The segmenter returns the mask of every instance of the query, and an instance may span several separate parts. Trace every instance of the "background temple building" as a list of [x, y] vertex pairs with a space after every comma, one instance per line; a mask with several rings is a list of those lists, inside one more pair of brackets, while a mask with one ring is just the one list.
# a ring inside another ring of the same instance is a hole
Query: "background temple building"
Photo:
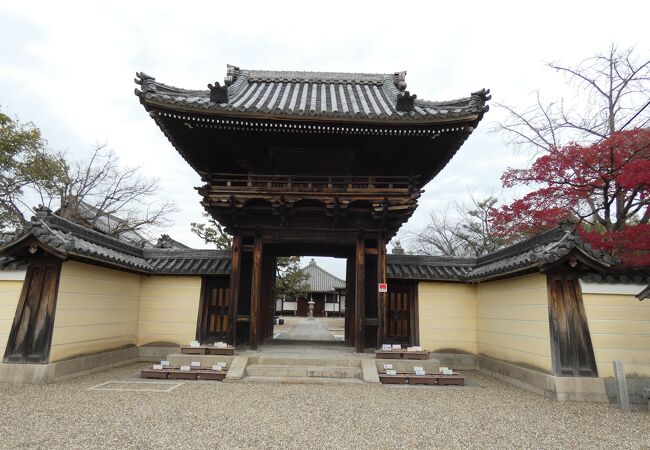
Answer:
[[[275, 257], [308, 255], [346, 258], [345, 317], [345, 344], [359, 353], [389, 343], [423, 346], [444, 364], [459, 369], [478, 369], [549, 397], [559, 399], [606, 400], [614, 359], [623, 360], [630, 376], [650, 378], [650, 303], [635, 298], [650, 282], [650, 270], [622, 271], [613, 259], [583, 243], [573, 224], [566, 224], [528, 240], [476, 259], [386, 254], [386, 244], [413, 213], [423, 189], [456, 153], [487, 112], [488, 91], [482, 90], [460, 99], [442, 102], [422, 101], [406, 90], [405, 73], [365, 74], [255, 71], [229, 66], [225, 84], [209, 84], [207, 90], [180, 89], [164, 84], [145, 74], [138, 73], [136, 94], [144, 108], [181, 156], [200, 174], [204, 183], [199, 190], [204, 208], [234, 236], [233, 251], [198, 250], [169, 245], [152, 248], [118, 240], [40, 210], [29, 225], [0, 240], [0, 346], [4, 351], [0, 380], [47, 382], [81, 372], [137, 360], [155, 360], [194, 339], [206, 343], [224, 340], [255, 352], [273, 335]], [[388, 292], [379, 292], [378, 283], [387, 282]]]
[[301, 296], [296, 300], [292, 299], [287, 301], [283, 298], [276, 299], [276, 313], [293, 315], [304, 317], [308, 315], [308, 301], [314, 300], [314, 317], [336, 317], [343, 316], [345, 312], [345, 281], [329, 273], [319, 266], [313, 258], [302, 270], [308, 275], [306, 282], [308, 286], [308, 291], [305, 296]]

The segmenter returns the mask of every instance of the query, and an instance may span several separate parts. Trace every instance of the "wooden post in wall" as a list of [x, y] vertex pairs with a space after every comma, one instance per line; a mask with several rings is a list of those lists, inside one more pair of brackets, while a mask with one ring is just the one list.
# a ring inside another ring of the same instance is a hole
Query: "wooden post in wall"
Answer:
[[239, 291], [241, 271], [241, 235], [234, 235], [232, 243], [232, 251], [231, 270], [229, 294], [229, 318], [228, 339], [233, 346], [236, 346], [237, 342], [236, 331], [237, 324], [236, 322], [238, 309]]
[[354, 341], [355, 337], [354, 332], [354, 323], [355, 317], [354, 313], [355, 307], [355, 300], [354, 302], [355, 294], [355, 255], [346, 257], [346, 278], [345, 311], [345, 340], [348, 345], [354, 345]]
[[354, 325], [355, 341], [355, 351], [358, 353], [363, 353], [365, 348], [365, 255], [364, 240], [363, 236], [359, 236], [356, 243], [355, 262], [355, 308], [354, 312], [355, 316]]
[[[377, 316], [378, 320], [376, 348], [381, 348], [384, 338], [384, 327], [386, 311], [386, 303], [387, 293], [378, 292], [377, 297]], [[378, 241], [377, 266], [377, 283], [386, 283], [386, 243], [383, 235], [380, 235]]]
[[261, 281], [262, 277], [262, 247], [263, 243], [261, 237], [257, 236], [256, 235], [254, 243], [252, 271], [251, 298], [250, 325], [250, 335], [249, 344], [251, 350], [257, 350], [259, 345], [261, 305], [261, 291], [262, 285]]

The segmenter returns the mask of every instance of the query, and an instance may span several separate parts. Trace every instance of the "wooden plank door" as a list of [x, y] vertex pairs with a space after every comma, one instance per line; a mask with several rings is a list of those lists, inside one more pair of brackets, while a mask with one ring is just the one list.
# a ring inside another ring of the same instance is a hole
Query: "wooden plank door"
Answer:
[[409, 344], [410, 340], [410, 322], [412, 305], [412, 289], [407, 285], [396, 285], [389, 286], [387, 309], [385, 316], [386, 320], [384, 327], [384, 343], [389, 344]]
[[200, 340], [208, 343], [220, 341], [226, 341], [228, 337], [230, 297], [230, 287], [227, 280], [217, 279], [204, 279], [203, 297], [202, 301], [203, 305], [203, 310], [202, 331], [200, 335]]
[[547, 279], [549, 298], [549, 317], [551, 337], [551, 345], [554, 373], [560, 376], [597, 376], [597, 369], [579, 282], [578, 277], [572, 274], [549, 274]]

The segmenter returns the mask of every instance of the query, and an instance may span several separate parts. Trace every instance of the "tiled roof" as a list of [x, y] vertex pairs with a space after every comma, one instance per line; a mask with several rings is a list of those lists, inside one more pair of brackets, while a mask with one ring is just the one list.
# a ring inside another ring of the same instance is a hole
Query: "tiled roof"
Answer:
[[[575, 225], [571, 224], [565, 224], [527, 240], [478, 258], [453, 258], [437, 256], [389, 255], [387, 262], [388, 278], [442, 281], [471, 282], [483, 281], [523, 272], [537, 270], [554, 263], [574, 252], [591, 261], [596, 265], [605, 269], [613, 266], [615, 262], [609, 255], [602, 251], [593, 249], [578, 236]], [[614, 273], [613, 269], [608, 271]]]
[[650, 285], [647, 286], [649, 287], [647, 287], [636, 296], [640, 301], [650, 298]]
[[364, 119], [388, 121], [432, 121], [481, 115], [488, 110], [489, 90], [480, 90], [467, 97], [449, 101], [439, 102], [423, 101], [406, 91], [405, 72], [389, 74], [272, 71], [240, 69], [229, 65], [225, 85], [208, 85], [209, 90], [191, 90], [174, 87], [158, 82], [152, 77], [143, 73], [137, 73], [136, 83], [142, 87], [135, 91], [144, 103], [158, 103], [201, 111], [240, 115], [247, 114], [281, 116], [308, 116], [355, 120]]
[[316, 264], [316, 262], [312, 259], [309, 264], [302, 269], [310, 276], [307, 280], [309, 287], [309, 292], [332, 292], [339, 288], [345, 288], [345, 281], [331, 274]]
[[584, 257], [598, 264], [606, 267], [613, 266], [616, 262], [607, 253], [601, 250], [595, 250], [578, 235], [575, 224], [566, 223], [532, 238], [478, 258], [476, 267], [467, 274], [467, 281], [477, 281], [514, 272], [518, 272], [528, 269], [541, 267], [558, 261], [575, 250]]
[[170, 274], [183, 275], [202, 274], [206, 275], [213, 274], [229, 274], [231, 270], [231, 252], [228, 250], [221, 250], [169, 249], [146, 249], [144, 253], [150, 266], [151, 272], [157, 274]]
[[[11, 250], [30, 239], [62, 256], [147, 274], [176, 275], [229, 275], [231, 268], [231, 251], [215, 250], [199, 250], [184, 248], [143, 248], [126, 243], [70, 222], [57, 216], [40, 213], [23, 230], [0, 237], [0, 269], [6, 269], [24, 267], [24, 261], [11, 256]], [[618, 277], [617, 280], [629, 279], [637, 282], [650, 281], [650, 269], [622, 272], [617, 269], [612, 258], [602, 251], [594, 250], [578, 236], [575, 225], [563, 224], [543, 234], [493, 253], [477, 258], [454, 258], [435, 256], [397, 255], [387, 255], [387, 276], [391, 279], [424, 280], [460, 282], [478, 282], [526, 272], [538, 271], [567, 257], [579, 257], [597, 269], [592, 276]], [[328, 292], [338, 287], [345, 287], [345, 281], [335, 277], [313, 263], [304, 268], [310, 275], [310, 287], [313, 292]]]
[[109, 266], [149, 274], [199, 275], [226, 274], [230, 272], [230, 252], [226, 251], [170, 248], [142, 248], [116, 239], [73, 223], [57, 216], [39, 212], [25, 228], [14, 233], [5, 235], [0, 238], [0, 254], [23, 242], [31, 239], [61, 255], [61, 256]]
[[468, 273], [473, 267], [476, 261], [476, 258], [455, 258], [440, 256], [396, 255], [387, 255], [387, 277], [394, 279], [428, 280], [443, 281], [464, 281]]
[[0, 256], [0, 270], [21, 270], [26, 269], [28, 265], [28, 261], [23, 259], [9, 256]]

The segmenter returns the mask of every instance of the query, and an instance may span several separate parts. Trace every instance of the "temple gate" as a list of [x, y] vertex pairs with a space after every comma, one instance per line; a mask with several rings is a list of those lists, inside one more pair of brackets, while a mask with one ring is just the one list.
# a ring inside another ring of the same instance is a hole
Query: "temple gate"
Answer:
[[[487, 110], [488, 91], [483, 90], [461, 99], [445, 102], [422, 101], [406, 91], [405, 72], [389, 74], [366, 74], [245, 70], [229, 65], [224, 85], [210, 83], [207, 90], [186, 90], [162, 84], [144, 73], [138, 73], [136, 96], [179, 153], [201, 175], [204, 185], [198, 188], [205, 210], [233, 235], [231, 285], [211, 287], [216, 297], [203, 297], [209, 304], [205, 320], [201, 320], [196, 335], [221, 334], [234, 344], [247, 343], [256, 350], [272, 332], [275, 257], [289, 255], [315, 255], [347, 258], [345, 335], [347, 343], [360, 352], [367, 347], [378, 347], [387, 339], [413, 339], [411, 328], [413, 309], [402, 286], [381, 294], [376, 286], [386, 281], [386, 244], [414, 212], [423, 187], [443, 168], [475, 128]], [[223, 321], [226, 307], [228, 319]]]

